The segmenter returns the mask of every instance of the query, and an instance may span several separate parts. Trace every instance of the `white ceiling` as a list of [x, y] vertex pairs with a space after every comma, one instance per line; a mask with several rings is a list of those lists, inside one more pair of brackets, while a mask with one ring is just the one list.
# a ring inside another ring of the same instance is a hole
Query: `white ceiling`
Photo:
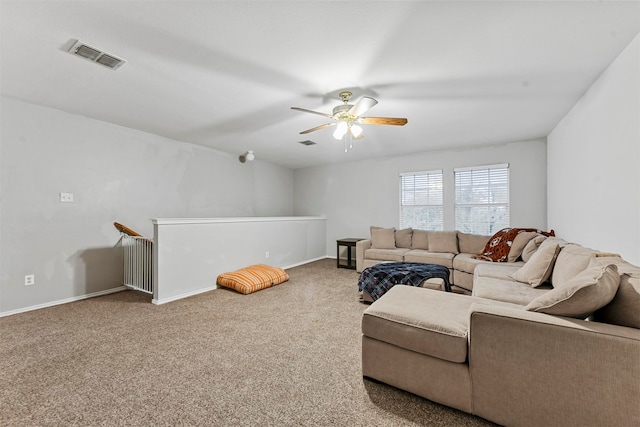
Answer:
[[[1, 95], [236, 154], [253, 149], [257, 158], [294, 168], [383, 156], [522, 140], [546, 136], [620, 52], [640, 31], [640, 1], [581, 1], [468, 1], [278, 1], [11, 1], [1, 0]], [[366, 94], [380, 101], [366, 116], [408, 117], [406, 127], [365, 125], [365, 137], [346, 155], [340, 142], [333, 140], [331, 128], [300, 136], [297, 132], [328, 122], [324, 117], [290, 110], [291, 105], [329, 113], [340, 102], [336, 93], [350, 87], [356, 100]], [[76, 39], [129, 61], [116, 72], [63, 52], [70, 39]], [[307, 147], [296, 142], [310, 139], [318, 144]]]

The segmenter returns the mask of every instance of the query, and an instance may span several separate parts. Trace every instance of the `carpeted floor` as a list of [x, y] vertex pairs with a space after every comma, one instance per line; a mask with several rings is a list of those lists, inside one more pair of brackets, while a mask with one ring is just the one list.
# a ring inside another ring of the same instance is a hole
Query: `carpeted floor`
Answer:
[[160, 306], [151, 305], [149, 295], [128, 291], [7, 317], [0, 319], [0, 426], [126, 426], [227, 425], [276, 426], [490, 426], [487, 421], [418, 397], [386, 385], [362, 379], [360, 362], [360, 320], [365, 306], [357, 300], [357, 274], [354, 270], [336, 269], [334, 260], [327, 259], [289, 269], [290, 281], [250, 295], [242, 295], [229, 290], [220, 289]]

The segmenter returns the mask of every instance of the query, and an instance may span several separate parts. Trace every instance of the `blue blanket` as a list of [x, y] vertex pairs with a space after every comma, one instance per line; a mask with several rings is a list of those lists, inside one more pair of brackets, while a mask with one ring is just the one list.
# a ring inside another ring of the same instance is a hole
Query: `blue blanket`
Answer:
[[374, 301], [378, 299], [392, 287], [397, 284], [413, 286], [419, 286], [426, 280], [432, 278], [443, 278], [445, 285], [445, 290], [450, 293], [451, 289], [449, 279], [449, 268], [440, 265], [420, 263], [416, 263], [395, 262], [393, 263], [383, 263], [365, 269], [361, 273], [358, 284], [359, 291], [365, 292], [370, 295]]

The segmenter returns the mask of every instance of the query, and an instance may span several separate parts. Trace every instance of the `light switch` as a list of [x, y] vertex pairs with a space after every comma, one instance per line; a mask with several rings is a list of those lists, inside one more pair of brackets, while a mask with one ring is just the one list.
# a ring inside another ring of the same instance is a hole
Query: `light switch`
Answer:
[[71, 203], [74, 201], [74, 197], [73, 193], [60, 192], [60, 201], [62, 202], [66, 202]]

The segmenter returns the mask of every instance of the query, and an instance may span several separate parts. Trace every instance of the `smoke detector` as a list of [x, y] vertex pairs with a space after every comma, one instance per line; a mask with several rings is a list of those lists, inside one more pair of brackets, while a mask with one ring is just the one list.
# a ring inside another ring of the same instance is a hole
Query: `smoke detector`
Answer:
[[90, 61], [104, 66], [110, 69], [115, 70], [122, 66], [126, 61], [111, 54], [106, 53], [98, 49], [88, 45], [78, 40], [70, 40], [71, 47], [66, 51], [71, 54], [86, 59]]

